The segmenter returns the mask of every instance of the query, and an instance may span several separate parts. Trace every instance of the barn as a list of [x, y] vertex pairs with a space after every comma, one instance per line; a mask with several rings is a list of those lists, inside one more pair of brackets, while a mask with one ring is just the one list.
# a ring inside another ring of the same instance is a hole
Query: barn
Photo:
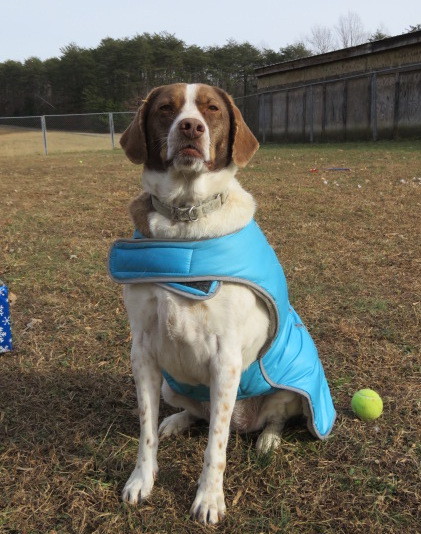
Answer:
[[285, 62], [256, 69], [257, 83], [257, 94], [241, 99], [238, 103], [252, 129], [262, 142], [310, 142], [393, 139], [413, 137], [421, 138], [421, 30], [307, 58]]

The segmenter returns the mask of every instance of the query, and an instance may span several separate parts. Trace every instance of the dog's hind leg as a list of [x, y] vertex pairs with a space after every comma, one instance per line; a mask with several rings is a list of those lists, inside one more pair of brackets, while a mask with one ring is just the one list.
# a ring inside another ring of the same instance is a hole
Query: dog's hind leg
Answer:
[[267, 396], [262, 406], [259, 416], [259, 420], [262, 425], [266, 425], [264, 429], [257, 440], [256, 447], [259, 454], [265, 454], [278, 448], [281, 442], [281, 434], [285, 424], [288, 419], [294, 416], [302, 414], [303, 410], [301, 395], [290, 391], [280, 390], [280, 391]]
[[266, 426], [259, 436], [256, 444], [256, 448], [259, 454], [266, 454], [278, 448], [281, 442], [281, 435], [285, 422], [284, 420], [278, 420], [267, 424]]
[[199, 419], [205, 418], [202, 408], [201, 403], [173, 391], [164, 379], [162, 387], [162, 395], [165, 402], [174, 407], [179, 408], [185, 408], [182, 412], [175, 413], [165, 418], [161, 423], [158, 430], [159, 437], [164, 438], [169, 436], [183, 433], [193, 424]]
[[193, 416], [186, 410], [171, 415], [165, 418], [161, 423], [158, 430], [158, 434], [160, 438], [164, 438], [168, 437], [172, 435], [176, 435], [181, 434], [188, 430], [197, 419]]

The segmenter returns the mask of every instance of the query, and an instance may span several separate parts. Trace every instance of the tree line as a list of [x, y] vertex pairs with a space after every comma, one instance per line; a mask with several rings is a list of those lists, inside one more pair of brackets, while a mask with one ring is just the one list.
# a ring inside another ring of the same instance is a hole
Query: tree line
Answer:
[[[13, 116], [116, 111], [135, 109], [141, 100], [155, 86], [177, 82], [201, 82], [222, 87], [235, 97], [255, 93], [256, 87], [255, 68], [291, 60], [388, 37], [387, 33], [380, 29], [370, 35], [363, 27], [361, 18], [351, 11], [346, 16], [342, 16], [334, 28], [315, 26], [305, 39], [277, 50], [257, 48], [248, 42], [241, 43], [231, 40], [222, 46], [203, 47], [188, 45], [174, 35], [164, 32], [157, 34], [146, 33], [130, 38], [119, 39], [107, 38], [102, 40], [97, 48], [89, 49], [80, 47], [73, 43], [61, 49], [61, 56], [43, 61], [33, 56], [24, 62], [6, 61], [0, 64], [0, 116]], [[420, 31], [420, 24], [407, 28], [406, 32]]]
[[188, 45], [173, 35], [164, 32], [157, 34], [145, 33], [131, 38], [119, 39], [106, 38], [94, 49], [82, 48], [73, 43], [61, 49], [61, 57], [42, 61], [34, 56], [24, 62], [8, 61], [0, 63], [0, 116], [13, 116], [114, 111], [120, 111], [135, 108], [141, 99], [155, 86], [176, 82], [201, 82], [220, 86], [236, 97], [255, 92], [255, 81], [254, 68], [261, 66], [311, 56], [311, 51], [302, 43], [298, 42], [276, 51], [269, 49], [259, 49], [247, 42], [241, 43], [231, 40], [223, 46], [202, 47]]

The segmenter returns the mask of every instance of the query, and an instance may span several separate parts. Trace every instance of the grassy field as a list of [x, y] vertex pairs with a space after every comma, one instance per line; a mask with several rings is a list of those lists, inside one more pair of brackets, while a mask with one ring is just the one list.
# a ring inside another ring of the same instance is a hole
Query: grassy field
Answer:
[[[47, 135], [47, 146], [49, 154], [58, 153], [84, 151], [94, 151], [111, 149], [111, 143], [110, 134], [90, 133], [48, 130]], [[0, 126], [0, 157], [5, 156], [38, 155], [44, 154], [44, 149], [42, 129], [30, 129], [4, 126]], [[118, 146], [119, 139], [122, 134], [115, 134], [115, 145]]]
[[[158, 455], [160, 470], [151, 499], [138, 508], [121, 503], [119, 494], [132, 469], [137, 447], [138, 425], [135, 394], [129, 363], [130, 337], [119, 287], [109, 281], [106, 270], [106, 253], [112, 240], [132, 234], [126, 205], [139, 189], [139, 168], [129, 163], [119, 151], [0, 158], [0, 276], [17, 297], [12, 312], [15, 352], [0, 355], [0, 532], [21, 534], [106, 533], [191, 533], [218, 532], [230, 534], [269, 533], [309, 534], [318, 533], [419, 533], [420, 377], [420, 270], [421, 142], [263, 147], [239, 179], [255, 196], [259, 205], [258, 220], [281, 259], [289, 282], [291, 301], [316, 340], [339, 415], [331, 437], [325, 442], [315, 441], [299, 423], [288, 426], [280, 450], [270, 457], [258, 458], [254, 451], [256, 435], [230, 435], [225, 488], [228, 516], [218, 527], [205, 527], [188, 519], [206, 443], [206, 425], [196, 427], [189, 435], [162, 442]], [[384, 413], [376, 422], [364, 423], [355, 418], [349, 408], [353, 391], [365, 387], [375, 388], [384, 398]], [[330, 171], [329, 167], [348, 167], [350, 171]], [[162, 405], [161, 416], [171, 413], [171, 409]]]

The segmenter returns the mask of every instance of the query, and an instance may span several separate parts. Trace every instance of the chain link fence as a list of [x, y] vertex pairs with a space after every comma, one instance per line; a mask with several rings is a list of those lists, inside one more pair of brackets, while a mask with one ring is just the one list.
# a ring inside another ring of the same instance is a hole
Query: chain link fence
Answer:
[[70, 114], [18, 117], [0, 117], [0, 155], [46, 154], [65, 152], [74, 152], [90, 150], [100, 150], [113, 149], [119, 146], [119, 139], [122, 133], [130, 123], [135, 112], [111, 112], [110, 113]]

